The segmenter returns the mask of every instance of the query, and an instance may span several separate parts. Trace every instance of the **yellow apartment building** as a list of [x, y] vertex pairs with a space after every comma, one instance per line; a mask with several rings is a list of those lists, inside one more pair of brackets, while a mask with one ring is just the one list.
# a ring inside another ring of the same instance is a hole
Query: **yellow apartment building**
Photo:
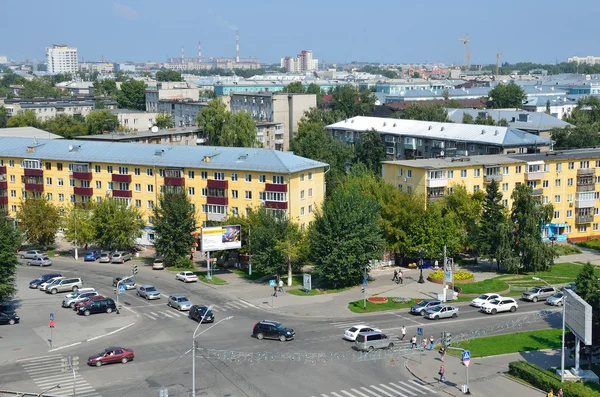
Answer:
[[554, 236], [557, 242], [578, 241], [600, 236], [599, 226], [600, 220], [598, 201], [600, 197], [600, 175], [597, 171], [600, 167], [600, 149], [581, 149], [530, 154], [479, 155], [471, 157], [437, 158], [383, 162], [382, 173], [384, 180], [405, 192], [421, 194], [429, 201], [436, 201], [451, 192], [454, 186], [462, 185], [471, 193], [480, 190], [484, 190], [487, 183], [496, 180], [503, 195], [503, 205], [509, 209], [512, 205], [511, 194], [517, 184], [525, 183], [533, 189], [532, 195], [539, 197], [543, 204], [551, 203], [554, 207], [553, 221], [542, 228], [542, 238], [547, 241]]
[[130, 143], [20, 138], [0, 138], [0, 210], [4, 215], [15, 217], [20, 199], [45, 194], [50, 201], [60, 206], [78, 203], [98, 202], [105, 198], [121, 200], [141, 211], [146, 226], [141, 243], [151, 243], [154, 238], [152, 209], [157, 204], [166, 185], [184, 188], [196, 209], [198, 225], [204, 225], [208, 221], [223, 221], [230, 215], [242, 215], [252, 208], [263, 206], [270, 210], [281, 211], [305, 228], [313, 219], [315, 211], [324, 200], [326, 164], [284, 152], [269, 149], [196, 146], [156, 145]]

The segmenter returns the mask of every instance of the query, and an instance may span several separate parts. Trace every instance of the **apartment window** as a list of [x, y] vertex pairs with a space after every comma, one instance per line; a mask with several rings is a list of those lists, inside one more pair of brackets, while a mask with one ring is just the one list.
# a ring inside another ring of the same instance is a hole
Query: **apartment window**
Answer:
[[265, 183], [266, 181], [266, 176], [263, 174], [262, 174], [258, 176], [259, 182], [261, 183]]
[[141, 192], [141, 184], [137, 183], [135, 185], [134, 183], [134, 188], [135, 192]]
[[593, 226], [593, 231], [598, 231], [598, 223], [594, 223]]
[[195, 172], [193, 170], [189, 170], [188, 173], [188, 179], [194, 179], [195, 175]]
[[203, 180], [207, 180], [208, 178], [208, 172], [206, 171], [202, 171], [201, 174], [201, 179]]
[[305, 213], [305, 208], [303, 207], [301, 207], [300, 214], [302, 217]]
[[585, 233], [587, 230], [587, 225], [579, 225], [578, 228], [578, 232], [583, 233]]
[[63, 164], [61, 163], [57, 163], [57, 169], [58, 171], [62, 171], [63, 169]]
[[595, 162], [595, 166], [596, 168], [600, 168], [600, 160], [596, 160]]
[[74, 179], [70, 179], [70, 185], [71, 187], [75, 187], [75, 181]]
[[548, 204], [549, 202], [549, 197], [547, 196], [543, 196], [542, 199], [542, 203], [544, 204]]
[[102, 186], [101, 181], [96, 181], [95, 184], [96, 189], [101, 189]]
[[474, 169], [474, 177], [480, 177], [480, 174], [481, 170], [477, 168], [478, 169]]
[[475, 193], [476, 192], [480, 190], [480, 185], [474, 185], [473, 189]]
[[544, 188], [548, 188], [549, 186], [549, 181], [547, 180], [543, 180], [542, 183], [542, 187]]
[[252, 180], [252, 175], [250, 174], [245, 174], [245, 181], [247, 182], [251, 182]]
[[147, 187], [147, 191], [148, 193], [152, 193], [154, 190], [154, 186], [152, 184], [148, 184]]
[[134, 168], [134, 175], [139, 176], [141, 175], [141, 171], [140, 168], [136, 168], [138, 167]]
[[117, 186], [118, 186], [118, 189], [116, 190], [128, 191], [129, 189], [129, 183], [125, 182], [119, 182]]
[[556, 203], [560, 203], [561, 197], [560, 195], [555, 195], [554, 198], [554, 202]]
[[568, 169], [570, 170], [574, 169], [574, 162], [568, 162]]
[[557, 172], [561, 172], [562, 170], [562, 163], [556, 163], [556, 170]]
[[509, 168], [508, 166], [504, 166], [503, 168], [502, 166], [502, 171], [503, 175], [508, 175], [509, 173]]
[[573, 186], [573, 178], [568, 178], [567, 181], [567, 186]]
[[195, 195], [195, 188], [193, 187], [188, 187], [188, 195]]
[[112, 174], [113, 172], [113, 166], [107, 166], [107, 172], [108, 174]]
[[237, 182], [238, 180], [238, 174], [236, 173], [232, 173], [231, 176], [231, 181], [233, 182]]
[[567, 194], [567, 202], [573, 202], [573, 194]]
[[237, 199], [238, 197], [238, 190], [231, 190], [231, 195], [232, 199]]
[[9, 160], [9, 166], [10, 168], [14, 168], [14, 164], [15, 164], [14, 160]]
[[231, 211], [233, 216], [238, 216], [239, 212], [239, 211], [238, 207], [231, 207]]
[[314, 189], [310, 188], [308, 190], [308, 197], [312, 197], [313, 195], [313, 190]]
[[312, 172], [308, 172], [308, 180], [312, 180], [313, 178], [313, 174]]
[[560, 187], [561, 185], [561, 179], [556, 179], [555, 182], [555, 187]]
[[245, 199], [252, 199], [252, 191], [245, 191]]
[[522, 167], [521, 165], [517, 165], [516, 167], [515, 165], [515, 172], [516, 174], [520, 174], [522, 171]]
[[118, 170], [119, 174], [125, 175], [128, 174], [128, 167], [124, 167], [120, 166], [119, 168], [118, 166]]
[[52, 185], [52, 178], [48, 177], [46, 177], [46, 185]]
[[214, 179], [217, 180], [224, 180], [225, 178], [225, 174], [222, 172], [214, 172]]
[[467, 171], [468, 170], [464, 169], [460, 171], [460, 177], [462, 178], [466, 178], [467, 176]]
[[148, 200], [147, 203], [147, 205], [149, 209], [153, 209], [154, 208], [154, 204], [153, 200]]
[[544, 164], [544, 172], [549, 172], [550, 170], [550, 165], [548, 164]]
[[555, 218], [553, 219], [559, 219], [560, 217], [560, 211], [554, 211], [553, 217]]
[[95, 165], [94, 168], [95, 173], [100, 173], [101, 171], [101, 166], [99, 165]]
[[412, 170], [407, 170], [407, 178], [411, 178], [412, 176]]
[[572, 210], [567, 210], [566, 212], [566, 216], [567, 218], [571, 218], [572, 216]]
[[272, 180], [273, 184], [284, 184], [284, 177], [282, 176], [272, 176]]
[[64, 194], [59, 194], [58, 197], [58, 201], [60, 202], [64, 202]]
[[568, 234], [572, 233], [572, 226], [570, 226], [568, 225], [565, 229], [565, 233]]
[[52, 168], [51, 164], [50, 162], [46, 162], [45, 165], [45, 169], [47, 170], [51, 170]]
[[159, 169], [159, 177], [163, 177], [164, 179], [165, 173], [164, 169]]
[[208, 189], [206, 188], [202, 188], [201, 191], [201, 196], [206, 197], [208, 193]]
[[[155, 223], [154, 222], [154, 216], [149, 216], [148, 218], [148, 222], [151, 224]], [[154, 240], [153, 234], [151, 239], [149, 234], [149, 238], [150, 240]]]
[[[304, 182], [305, 175], [306, 174], [302, 173], [300, 175], [300, 181], [303, 182]], [[399, 169], [399, 176], [401, 176], [402, 171], [403, 170]]]
[[11, 211], [13, 212], [17, 212], [17, 206], [15, 205], [11, 205]]
[[503, 192], [507, 192], [509, 189], [509, 184], [507, 183], [503, 183], [502, 186], [502, 190]]
[[137, 199], [135, 201], [135, 207], [137, 208], [141, 208], [142, 204], [141, 205], [141, 200]]
[[304, 196], [305, 191], [303, 190], [301, 190], [300, 195], [301, 200], [303, 200], [305, 197], [304, 198], [305, 194]]
[[314, 206], [310, 205], [308, 207], [308, 212], [309, 214], [313, 212], [313, 207]]
[[447, 173], [447, 177], [448, 179], [452, 179], [453, 177], [453, 170], [448, 170]]
[[14, 198], [16, 198], [17, 197], [16, 192], [16, 190], [11, 190], [10, 192], [10, 196]]
[[509, 200], [505, 199], [503, 201], [502, 199], [502, 204], [506, 209], [508, 206], [508, 201]]
[[151, 168], [147, 168], [146, 171], [146, 175], [149, 176], [153, 176], [153, 169]]

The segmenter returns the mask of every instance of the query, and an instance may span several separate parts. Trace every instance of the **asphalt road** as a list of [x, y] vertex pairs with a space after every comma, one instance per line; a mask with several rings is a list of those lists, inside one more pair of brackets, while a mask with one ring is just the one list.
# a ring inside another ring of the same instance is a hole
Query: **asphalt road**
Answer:
[[[403, 324], [408, 328], [407, 340], [422, 327], [425, 336], [434, 335], [437, 339], [444, 330], [461, 339], [485, 335], [546, 328], [560, 325], [560, 316], [555, 308], [553, 314], [539, 315], [552, 308], [542, 303], [519, 302], [520, 308], [516, 313], [504, 313], [493, 316], [480, 313], [474, 308], [461, 306], [459, 318], [434, 321], [411, 315], [405, 310], [372, 314], [363, 317], [332, 320], [276, 315], [224, 294], [214, 287], [199, 283], [185, 284], [176, 280], [170, 271], [155, 271], [135, 261], [120, 265], [78, 262], [57, 259], [52, 267], [41, 269], [22, 266], [18, 273], [20, 316], [24, 319], [20, 325], [0, 327], [0, 343], [34, 349], [33, 357], [0, 365], [0, 389], [39, 392], [61, 383], [61, 389], [52, 391], [58, 395], [71, 395], [72, 381], [60, 372], [61, 358], [78, 355], [81, 364], [77, 376], [78, 396], [131, 397], [159, 396], [161, 389], [167, 389], [170, 396], [191, 396], [192, 369], [191, 360], [192, 334], [197, 324], [183, 314], [165, 305], [168, 294], [186, 294], [194, 304], [213, 305], [216, 321], [233, 316], [210, 329], [211, 324], [202, 324], [199, 329], [205, 332], [197, 338], [200, 349], [196, 357], [197, 396], [276, 396], [284, 394], [291, 397], [359, 397], [422, 396], [439, 394], [432, 385], [418, 384], [404, 369], [405, 360], [419, 361], [429, 359], [436, 352], [426, 352], [421, 356], [405, 349], [398, 337]], [[59, 306], [64, 294], [53, 295], [26, 289], [27, 282], [41, 274], [58, 271], [65, 275], [82, 276], [86, 287], [93, 287], [106, 296], [114, 297], [112, 278], [129, 274], [132, 263], [138, 263], [139, 273], [135, 278], [136, 284], [152, 284], [165, 295], [158, 300], [147, 301], [128, 291], [119, 297], [124, 309], [118, 314], [100, 314], [84, 317]], [[397, 351], [367, 356], [357, 354], [352, 348], [353, 344], [342, 339], [343, 330], [359, 322], [382, 329], [401, 349]], [[252, 339], [251, 334], [254, 323], [265, 318], [278, 321], [296, 330], [296, 339], [288, 342]], [[109, 346], [123, 346], [135, 350], [135, 360], [126, 364], [109, 365], [98, 368], [84, 365], [88, 356]], [[84, 340], [83, 336], [118, 330], [121, 322], [135, 324], [114, 334], [55, 351], [51, 351], [46, 339], [49, 310], [53, 310], [59, 323], [55, 332], [67, 334], [60, 340], [63, 346]]]

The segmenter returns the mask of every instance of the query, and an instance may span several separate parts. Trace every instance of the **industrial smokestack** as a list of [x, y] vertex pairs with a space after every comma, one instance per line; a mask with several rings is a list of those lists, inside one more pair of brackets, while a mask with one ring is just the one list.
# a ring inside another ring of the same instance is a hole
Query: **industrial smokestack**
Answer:
[[236, 63], [238, 63], [240, 62], [239, 47], [239, 36], [237, 28], [236, 31], [236, 59], [235, 57]]
[[182, 44], [181, 49], [181, 64], [184, 64], [184, 47]]
[[198, 62], [201, 62], [202, 60], [202, 54], [201, 45], [201, 41], [199, 41], [198, 44]]

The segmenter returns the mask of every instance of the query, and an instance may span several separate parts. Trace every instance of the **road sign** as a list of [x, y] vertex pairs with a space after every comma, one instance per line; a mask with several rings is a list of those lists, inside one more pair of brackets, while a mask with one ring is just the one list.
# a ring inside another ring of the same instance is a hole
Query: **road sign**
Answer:
[[306, 292], [311, 291], [312, 287], [312, 281], [311, 274], [303, 274], [303, 286]]
[[126, 291], [126, 287], [124, 285], [120, 285], [119, 287], [119, 291], [120, 293], [124, 293]]
[[272, 287], [276, 287], [277, 285], [277, 284], [276, 280], [269, 280], [269, 285]]
[[54, 313], [50, 313], [50, 319], [51, 321], [54, 320]]
[[469, 367], [470, 363], [470, 351], [463, 351], [462, 355], [462, 359], [463, 365], [467, 368]]
[[363, 279], [363, 283], [362, 281], [363, 286], [367, 286], [367, 279]]
[[49, 321], [49, 325], [48, 327], [50, 328], [54, 328], [55, 326], [55, 322], [53, 319]]
[[417, 327], [417, 334], [418, 336], [422, 336], [423, 334], [423, 329], [419, 327], [418, 329]]

